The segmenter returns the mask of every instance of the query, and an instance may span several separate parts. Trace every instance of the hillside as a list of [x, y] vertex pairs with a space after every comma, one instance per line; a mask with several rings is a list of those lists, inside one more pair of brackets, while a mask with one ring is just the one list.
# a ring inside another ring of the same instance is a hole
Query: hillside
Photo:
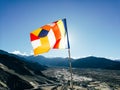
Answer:
[[4, 51], [0, 50], [0, 89], [6, 90], [10, 89], [11, 90], [21, 90], [33, 88], [36, 88], [40, 85], [38, 84], [54, 83], [53, 81], [48, 78], [50, 77], [47, 77], [43, 74], [42, 74], [41, 70], [45, 70], [46, 68], [46, 66], [43, 66], [37, 63], [33, 63], [33, 62], [31, 63], [26, 61], [25, 59], [13, 54], [8, 53]]
[[78, 59], [74, 61], [73, 61], [72, 65], [74, 66], [72, 67], [79, 68], [94, 68], [105, 69], [116, 70], [120, 70], [120, 62], [114, 61], [109, 59], [97, 57], [90, 56], [92, 57], [89, 57]]

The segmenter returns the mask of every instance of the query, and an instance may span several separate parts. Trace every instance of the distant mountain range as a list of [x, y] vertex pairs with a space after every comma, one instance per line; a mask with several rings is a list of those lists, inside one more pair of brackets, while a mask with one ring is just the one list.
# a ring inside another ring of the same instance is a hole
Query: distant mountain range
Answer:
[[36, 62], [42, 65], [51, 67], [55, 66], [58, 67], [56, 66], [60, 67], [58, 66], [64, 67], [68, 67], [69, 63], [68, 65], [68, 59], [66, 58], [57, 57], [55, 58], [47, 58], [43, 56], [35, 56], [31, 55], [33, 56], [24, 56], [25, 59], [31, 62]]
[[74, 61], [73, 61], [72, 65], [74, 66], [72, 67], [79, 68], [94, 68], [105, 69], [116, 70], [120, 70], [120, 62], [108, 59], [104, 58], [96, 57], [90, 56], [92, 57], [89, 57], [78, 59]]
[[[120, 62], [115, 60], [112, 60], [104, 58], [91, 56], [90, 57], [75, 59], [71, 59], [72, 63], [72, 67], [75, 68], [92, 68], [105, 69], [116, 70], [120, 70]], [[37, 57], [33, 56], [25, 56], [23, 57], [27, 59], [26, 60], [33, 62], [36, 62], [42, 65], [53, 67], [69, 67], [69, 62], [68, 58], [48, 58], [41, 56], [35, 56]]]

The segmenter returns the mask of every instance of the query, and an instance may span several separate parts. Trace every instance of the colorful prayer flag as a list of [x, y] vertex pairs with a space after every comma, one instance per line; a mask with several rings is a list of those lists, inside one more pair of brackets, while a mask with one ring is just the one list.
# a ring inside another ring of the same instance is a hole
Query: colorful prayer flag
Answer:
[[70, 48], [67, 29], [66, 19], [62, 19], [57, 21], [56, 21], [52, 23], [45, 25], [35, 30], [30, 33], [30, 38], [32, 46], [34, 50], [34, 55], [42, 54], [43, 53], [47, 52], [51, 49], [68, 49]]

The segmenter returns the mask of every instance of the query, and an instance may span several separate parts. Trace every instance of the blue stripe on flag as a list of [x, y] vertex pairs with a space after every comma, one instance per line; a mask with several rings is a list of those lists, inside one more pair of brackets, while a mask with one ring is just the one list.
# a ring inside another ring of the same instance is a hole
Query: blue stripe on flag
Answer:
[[67, 34], [67, 37], [68, 49], [70, 49], [69, 38], [67, 28], [66, 18], [62, 19], [62, 20], [64, 24], [65, 29]]
[[48, 31], [43, 29], [39, 34], [38, 36], [40, 37], [44, 37], [47, 36], [48, 32]]

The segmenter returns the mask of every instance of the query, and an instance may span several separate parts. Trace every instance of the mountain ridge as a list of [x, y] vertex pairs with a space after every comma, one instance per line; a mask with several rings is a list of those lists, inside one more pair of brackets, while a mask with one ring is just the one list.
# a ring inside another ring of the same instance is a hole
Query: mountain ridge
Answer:
[[[74, 59], [71, 58], [72, 67], [75, 68], [96, 68], [105, 69], [120, 70], [120, 62], [118, 61], [113, 60], [101, 57], [100, 57], [91, 56], [82, 58]], [[44, 66], [53, 67], [69, 67], [69, 59], [67, 58], [56, 57], [54, 58], [47, 58], [43, 56], [40, 55], [36, 56], [30, 55], [32, 56], [20, 56], [20, 58], [21, 58], [25, 61], [27, 61], [31, 63], [34, 63], [39, 66], [39, 64]], [[15, 58], [19, 58], [17, 57], [18, 55], [11, 54], [3, 51], [0, 51], [0, 53], [2, 52], [4, 54], [8, 54], [10, 56], [15, 56]]]
[[[72, 67], [75, 68], [93, 68], [104, 69], [119, 70], [120, 70], [120, 62], [118, 61], [113, 60], [102, 57], [89, 56], [89, 57], [80, 58], [76, 59], [71, 58]], [[54, 67], [60, 67], [58, 66], [63, 67], [69, 67], [69, 59], [67, 58], [56, 58], [58, 57], [54, 58], [48, 58], [41, 56], [33, 57], [35, 56], [29, 56], [25, 57], [27, 60], [39, 63], [40, 64], [52, 67], [56, 66]]]
[[106, 69], [116, 70], [120, 70], [120, 62], [113, 61], [113, 60], [101, 57], [97, 57], [91, 56], [89, 57], [78, 59], [76, 61], [72, 63], [73, 65], [73, 67], [78, 68], [89, 68], [87, 67], [92, 68]]

